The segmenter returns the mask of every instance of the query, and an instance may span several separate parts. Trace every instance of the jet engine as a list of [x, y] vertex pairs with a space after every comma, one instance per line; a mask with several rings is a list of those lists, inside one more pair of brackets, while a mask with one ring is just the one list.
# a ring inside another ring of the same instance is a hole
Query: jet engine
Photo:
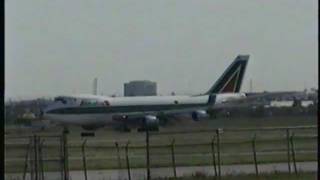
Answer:
[[137, 130], [140, 131], [145, 131], [146, 129], [147, 127], [149, 131], [158, 131], [159, 129], [159, 123], [160, 123], [158, 118], [156, 116], [150, 115], [146, 115], [143, 120], [144, 120], [142, 127]]
[[198, 110], [193, 112], [192, 113], [191, 115], [193, 120], [195, 121], [199, 121], [200, 119], [208, 117], [208, 115], [206, 111], [202, 110]]
[[146, 116], [145, 117], [145, 121], [146, 125], [149, 130], [158, 129], [159, 127], [159, 120], [156, 116], [148, 115]]

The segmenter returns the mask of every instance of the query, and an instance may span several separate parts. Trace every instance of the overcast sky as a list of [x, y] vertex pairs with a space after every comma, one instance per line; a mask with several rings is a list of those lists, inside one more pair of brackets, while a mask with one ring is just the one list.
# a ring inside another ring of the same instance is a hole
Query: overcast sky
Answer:
[[123, 83], [133, 80], [149, 80], [157, 82], [159, 94], [168, 94], [174, 91], [178, 94], [204, 93], [215, 81], [238, 54], [249, 54], [250, 58], [241, 91], [248, 91], [250, 79], [252, 79], [254, 91], [301, 90], [318, 86], [318, 31], [317, 0], [270, 0], [266, 1], [248, 0], [235, 1], [231, 0], [185, 0], [181, 1], [165, 0], [156, 1], [144, 0], [135, 1], [130, 0], [39, 0], [6, 0], [5, 5], [5, 98], [30, 98], [75, 93], [92, 93], [93, 79], [98, 76], [98, 93], [106, 95], [116, 94], [123, 95]]

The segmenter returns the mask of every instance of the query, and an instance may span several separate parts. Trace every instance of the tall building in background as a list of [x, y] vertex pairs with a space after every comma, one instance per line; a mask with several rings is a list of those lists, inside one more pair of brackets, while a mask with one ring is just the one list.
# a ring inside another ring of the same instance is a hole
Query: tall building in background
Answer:
[[157, 87], [156, 82], [155, 82], [144, 80], [140, 81], [131, 81], [127, 83], [124, 84], [124, 96], [153, 96], [157, 95]]

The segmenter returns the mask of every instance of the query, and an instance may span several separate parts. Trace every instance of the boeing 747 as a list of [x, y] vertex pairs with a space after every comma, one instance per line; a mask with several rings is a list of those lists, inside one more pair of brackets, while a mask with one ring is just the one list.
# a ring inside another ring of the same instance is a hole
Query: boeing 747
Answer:
[[238, 55], [235, 59], [208, 91], [200, 95], [186, 96], [152, 96], [130, 97], [111, 97], [92, 95], [82, 95], [60, 96], [56, 97], [54, 103], [42, 111], [43, 118], [62, 124], [63, 126], [74, 125], [78, 125], [87, 130], [94, 130], [109, 125], [121, 124], [127, 130], [131, 124], [137, 125], [141, 128], [147, 128], [151, 130], [158, 130], [160, 116], [170, 116], [189, 115], [193, 120], [197, 121], [208, 116], [207, 113], [208, 109], [217, 106], [224, 104], [230, 101], [246, 99], [248, 94], [239, 92], [240, 90], [248, 61], [250, 55]]

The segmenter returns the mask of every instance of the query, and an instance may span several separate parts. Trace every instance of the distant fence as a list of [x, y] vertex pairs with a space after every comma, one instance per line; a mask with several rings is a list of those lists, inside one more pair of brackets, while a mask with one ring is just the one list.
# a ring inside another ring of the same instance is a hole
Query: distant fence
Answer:
[[[281, 157], [279, 161], [288, 163], [288, 172], [298, 174], [297, 162], [301, 154], [316, 151], [313, 145], [318, 136], [312, 133], [317, 131], [317, 126], [296, 126], [293, 127], [240, 128], [208, 129], [193, 131], [178, 131], [146, 132], [143, 140], [138, 143], [131, 141], [112, 141], [95, 143], [91, 143], [92, 139], [88, 138], [79, 143], [67, 142], [67, 136], [62, 135], [56, 136], [30, 136], [24, 139], [24, 169], [21, 175], [22, 179], [39, 180], [43, 180], [50, 176], [52, 172], [56, 172], [56, 178], [65, 180], [69, 179], [69, 166], [71, 161], [77, 161], [71, 166], [76, 166], [77, 170], [83, 170], [83, 178], [86, 180], [90, 179], [90, 170], [100, 161], [104, 168], [110, 169], [124, 169], [126, 173], [119, 175], [119, 179], [134, 179], [135, 175], [133, 169], [138, 168], [146, 168], [145, 178], [148, 179], [154, 178], [152, 169], [160, 167], [172, 168], [170, 176], [175, 177], [181, 176], [176, 167], [194, 165], [201, 165], [212, 166], [212, 174], [218, 178], [221, 178], [221, 166], [236, 163], [246, 163], [252, 164], [252, 169], [258, 177], [260, 173], [259, 164]], [[305, 141], [311, 141], [309, 149], [305, 148]], [[17, 142], [9, 145], [9, 150], [11, 146], [21, 146], [21, 143]], [[5, 137], [11, 139], [17, 138], [19, 142], [19, 137]], [[80, 155], [79, 159], [75, 156], [76, 152]], [[103, 155], [98, 156], [99, 152]]]
[[[311, 129], [316, 130], [317, 126], [298, 126], [294, 127], [284, 127], [248, 128], [216, 129], [193, 131], [150, 132], [146, 134], [146, 144], [142, 145], [135, 145], [130, 142], [124, 143], [117, 142], [113, 145], [108, 146], [92, 145], [85, 148], [99, 148], [114, 149], [118, 157], [113, 159], [117, 161], [118, 169], [127, 168], [127, 176], [121, 176], [125, 179], [132, 179], [133, 173], [132, 168], [141, 167], [146, 168], [146, 178], [151, 180], [152, 174], [152, 169], [159, 167], [172, 167], [172, 177], [177, 177], [177, 166], [180, 165], [178, 156], [184, 155], [185, 151], [197, 147], [206, 148], [208, 157], [206, 165], [211, 165], [213, 174], [219, 179], [221, 176], [221, 166], [225, 156], [222, 156], [227, 146], [233, 145], [236, 147], [239, 145], [248, 144], [248, 152], [243, 155], [248, 157], [250, 163], [252, 163], [252, 168], [258, 177], [259, 173], [259, 164], [262, 160], [259, 159], [261, 153], [269, 153], [259, 151], [259, 143], [261, 143], [276, 140], [273, 138], [260, 138], [257, 134], [258, 131], [281, 131], [279, 132], [285, 136], [275, 139], [286, 146], [285, 148], [271, 147], [268, 149], [275, 149], [270, 153], [273, 155], [285, 155], [286, 159], [284, 162], [288, 162], [288, 172], [290, 173], [294, 171], [297, 175], [299, 173], [296, 164], [297, 160], [296, 158], [297, 152], [295, 146], [295, 140], [304, 139], [316, 139], [317, 135], [295, 135], [293, 131], [302, 130], [307, 130]], [[161, 142], [161, 144], [154, 144], [152, 137], [165, 136], [170, 139], [168, 136], [175, 134], [192, 134], [212, 133], [211, 140], [206, 142], [191, 143], [187, 141], [180, 142], [174, 138], [166, 142]], [[224, 138], [223, 137], [226, 132], [247, 132], [252, 134], [248, 137], [241, 140]], [[87, 173], [87, 165], [85, 152], [83, 154], [84, 163], [83, 161], [84, 176], [89, 179]], [[145, 149], [145, 153], [139, 157], [137, 157], [139, 153], [138, 151]], [[241, 155], [241, 153], [234, 152], [229, 154], [233, 156], [237, 154]], [[204, 152], [200, 152], [200, 156], [204, 156]], [[189, 157], [188, 153], [183, 157]], [[90, 140], [84, 140], [87, 142]], [[181, 152], [177, 152], [178, 149]], [[183, 164], [187, 166], [189, 164]], [[124, 151], [124, 153], [119, 152]]]
[[305, 105], [293, 107], [274, 107], [270, 106], [268, 107], [264, 107], [264, 105], [250, 106], [227, 108], [225, 110], [219, 111], [214, 110], [209, 110], [209, 115], [210, 113], [212, 117], [226, 117], [230, 118], [249, 117], [260, 117], [271, 116], [275, 117], [280, 116], [300, 116], [317, 115], [318, 103], [315, 102], [311, 104], [306, 106]]
[[15, 158], [15, 163], [6, 164], [6, 168], [10, 169], [10, 171], [14, 171], [14, 179], [31, 180], [44, 180], [50, 177], [50, 179], [55, 179], [68, 180], [69, 178], [67, 146], [67, 140], [66, 136], [62, 135], [34, 135], [30, 136], [6, 136], [6, 140], [14, 143], [5, 146], [6, 150], [6, 160], [12, 156], [19, 156]]

